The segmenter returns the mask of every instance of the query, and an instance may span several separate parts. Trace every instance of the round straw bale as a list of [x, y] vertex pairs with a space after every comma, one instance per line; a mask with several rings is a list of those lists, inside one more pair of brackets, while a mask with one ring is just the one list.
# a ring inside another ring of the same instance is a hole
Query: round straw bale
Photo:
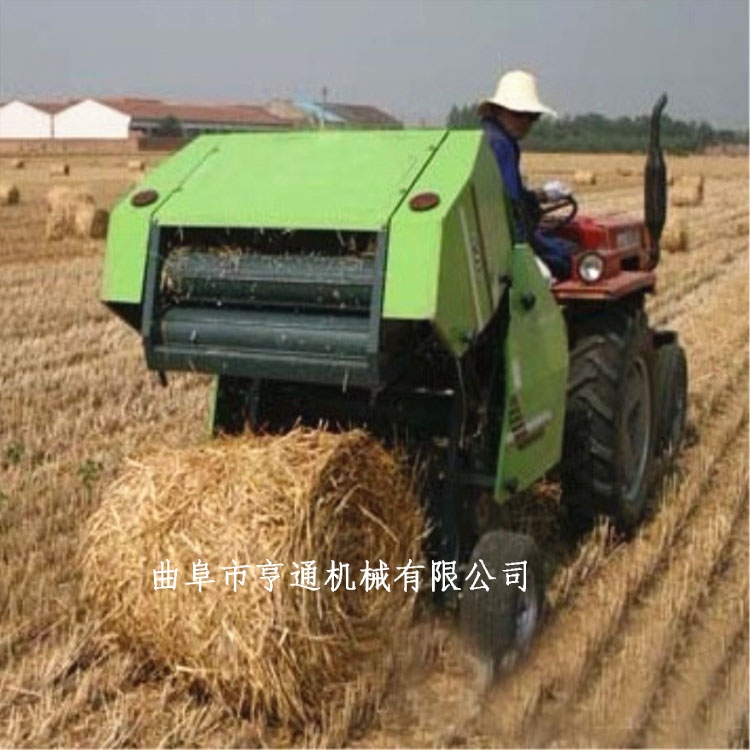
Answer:
[[77, 206], [75, 212], [73, 222], [76, 235], [87, 238], [102, 238], [106, 237], [109, 217], [109, 213], [105, 209], [97, 208], [93, 205], [88, 203], [82, 203]]
[[702, 174], [696, 175], [682, 176], [677, 180], [671, 193], [671, 204], [677, 207], [686, 206], [696, 206], [702, 203], [704, 195], [704, 179]]
[[20, 192], [18, 188], [15, 184], [4, 183], [0, 183], [0, 205], [13, 205], [19, 203], [20, 197]]
[[619, 167], [615, 170], [619, 176], [628, 177], [634, 175], [634, 170], [629, 167]]
[[[206, 445], [179, 450], [161, 448], [127, 465], [85, 527], [81, 543], [84, 597], [124, 647], [190, 673], [213, 693], [261, 719], [268, 716], [297, 727], [324, 720], [342, 706], [371, 706], [383, 684], [383, 664], [410, 623], [416, 593], [404, 591], [403, 580], [395, 581], [395, 567], [421, 563], [422, 513], [403, 465], [367, 434], [359, 430], [338, 434], [298, 428], [282, 436], [247, 436], [219, 439]], [[390, 590], [364, 590], [361, 569], [379, 566], [381, 559], [388, 565]], [[331, 563], [349, 563], [354, 590], [333, 590], [325, 583]], [[305, 561], [317, 563], [317, 591], [292, 586]], [[155, 590], [156, 573], [166, 561], [178, 574], [174, 590]], [[208, 565], [210, 584], [190, 585], [198, 562]], [[271, 591], [260, 566], [281, 563]], [[248, 565], [244, 585], [228, 571], [233, 565]]]
[[11, 160], [9, 165], [11, 169], [21, 169], [25, 167], [25, 163], [23, 159], [17, 158]]
[[573, 183], [580, 185], [595, 185], [597, 182], [597, 175], [595, 172], [586, 170], [579, 170], [573, 173]]
[[[47, 218], [45, 230], [45, 238], [49, 241], [56, 241], [72, 235], [93, 236], [89, 233], [95, 230], [101, 233], [102, 216], [96, 217], [95, 200], [89, 191], [84, 188], [72, 188], [64, 186], [53, 187], [47, 194], [46, 201], [49, 211]], [[88, 231], [82, 228], [88, 226]], [[106, 220], [104, 230], [106, 234]], [[80, 219], [76, 217], [81, 213]]]
[[69, 175], [70, 169], [69, 165], [66, 163], [54, 163], [50, 165], [49, 172], [50, 176], [65, 176]]
[[127, 164], [127, 168], [132, 171], [142, 171], [145, 169], [145, 165], [144, 161], [140, 160], [129, 160]]
[[688, 249], [688, 241], [689, 237], [686, 222], [681, 217], [670, 217], [665, 224], [660, 241], [661, 248], [670, 252], [685, 251]]

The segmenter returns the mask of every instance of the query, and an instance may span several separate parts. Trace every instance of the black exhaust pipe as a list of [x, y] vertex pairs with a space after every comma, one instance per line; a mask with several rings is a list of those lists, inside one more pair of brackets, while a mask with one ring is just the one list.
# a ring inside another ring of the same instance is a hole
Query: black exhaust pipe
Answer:
[[667, 201], [666, 166], [660, 144], [660, 136], [661, 116], [667, 102], [667, 96], [664, 92], [653, 107], [650, 125], [650, 138], [648, 154], [645, 168], [644, 205], [645, 223], [651, 239], [650, 258], [650, 268], [654, 269], [658, 265], [660, 257], [659, 243], [666, 217]]

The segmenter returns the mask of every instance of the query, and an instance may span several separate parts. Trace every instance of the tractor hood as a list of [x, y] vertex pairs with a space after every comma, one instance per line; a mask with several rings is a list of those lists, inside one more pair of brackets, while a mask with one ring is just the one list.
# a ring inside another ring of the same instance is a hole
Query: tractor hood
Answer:
[[[198, 140], [194, 166], [183, 179], [168, 188], [152, 217], [161, 225], [181, 226], [256, 227], [358, 230], [378, 230], [383, 228], [445, 134], [441, 131], [376, 131], [359, 133], [325, 132], [235, 134], [228, 136], [209, 136]], [[152, 176], [158, 180], [158, 169]]]

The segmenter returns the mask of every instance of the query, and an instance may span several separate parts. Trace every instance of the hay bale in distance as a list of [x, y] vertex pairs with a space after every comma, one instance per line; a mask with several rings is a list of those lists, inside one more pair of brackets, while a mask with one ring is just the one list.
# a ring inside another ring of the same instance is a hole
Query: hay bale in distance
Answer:
[[738, 221], [735, 227], [735, 231], [737, 236], [746, 236], [749, 230], [748, 221], [746, 220]]
[[676, 182], [673, 189], [670, 194], [672, 205], [678, 207], [690, 207], [699, 205], [703, 202], [704, 194], [704, 179], [702, 175], [680, 177]]
[[7, 183], [0, 183], [0, 205], [14, 205], [19, 203], [20, 197], [20, 192], [18, 188], [15, 184]]
[[25, 167], [25, 163], [23, 159], [17, 158], [11, 160], [9, 165], [11, 169], [22, 169]]
[[633, 168], [627, 167], [617, 167], [616, 172], [619, 176], [628, 177], [633, 176], [634, 172]]
[[675, 217], [670, 217], [665, 224], [660, 241], [661, 248], [670, 252], [686, 251], [688, 248], [688, 243], [689, 237], [686, 223], [683, 218]]
[[142, 160], [129, 160], [127, 164], [127, 168], [131, 171], [144, 171], [145, 167], [145, 162]]
[[587, 170], [579, 170], [573, 173], [573, 183], [580, 185], [595, 185], [597, 182], [597, 175], [595, 172]]
[[[74, 188], [59, 186], [47, 191], [46, 202], [49, 210], [45, 230], [45, 238], [49, 241], [58, 241], [65, 237], [79, 234], [78, 227], [86, 224], [85, 216], [95, 209], [95, 201], [90, 192], [84, 188]], [[93, 217], [90, 218], [89, 226], [93, 226]], [[77, 214], [84, 212], [78, 222]], [[97, 229], [103, 219], [98, 218]], [[83, 236], [91, 236], [87, 234]]]
[[69, 164], [65, 163], [54, 163], [50, 165], [49, 172], [50, 176], [65, 176], [69, 175], [70, 171]]
[[[210, 690], [261, 719], [270, 716], [296, 727], [323, 720], [343, 704], [361, 706], [376, 699], [378, 680], [368, 678], [373, 660], [381, 664], [410, 623], [415, 594], [403, 592], [403, 581], [394, 582], [396, 566], [420, 563], [423, 520], [410, 481], [395, 458], [362, 431], [333, 434], [319, 430], [297, 429], [283, 436], [222, 438], [202, 446], [179, 450], [161, 448], [130, 464], [106, 493], [100, 509], [89, 519], [81, 543], [84, 594], [93, 611], [119, 636], [120, 642], [147, 657], [188, 670]], [[379, 565], [381, 558], [389, 567], [390, 591], [363, 589], [360, 569]], [[330, 562], [349, 563], [355, 590], [332, 590], [324, 585]], [[319, 591], [292, 587], [294, 564], [316, 561]], [[154, 590], [154, 572], [166, 559], [179, 572], [175, 590]], [[201, 559], [214, 582], [199, 591], [192, 581], [192, 564]], [[235, 565], [250, 565], [236, 593], [221, 568]], [[283, 563], [271, 592], [257, 564]]]
[[77, 206], [74, 216], [73, 222], [76, 235], [81, 237], [101, 239], [106, 237], [109, 218], [109, 212], [102, 208], [98, 208], [88, 203], [84, 203]]

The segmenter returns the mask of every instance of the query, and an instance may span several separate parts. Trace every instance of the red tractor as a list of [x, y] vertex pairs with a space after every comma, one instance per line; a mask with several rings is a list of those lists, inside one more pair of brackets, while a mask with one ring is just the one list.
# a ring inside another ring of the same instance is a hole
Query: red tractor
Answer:
[[[650, 144], [645, 173], [645, 221], [619, 213], [602, 216], [580, 216], [572, 196], [545, 208], [546, 229], [576, 243], [571, 278], [553, 284], [552, 292], [565, 311], [570, 339], [570, 369], [562, 477], [565, 502], [575, 514], [606, 513], [623, 528], [631, 528], [642, 516], [650, 479], [650, 453], [657, 457], [680, 446], [685, 428], [687, 399], [687, 367], [685, 354], [674, 331], [650, 329], [644, 307], [646, 295], [655, 292], [656, 278], [654, 271], [660, 259], [659, 241], [666, 217], [666, 169], [660, 146], [660, 117], [667, 100], [663, 94], [652, 111]], [[550, 214], [566, 207], [569, 213], [561, 219], [553, 220]]]

